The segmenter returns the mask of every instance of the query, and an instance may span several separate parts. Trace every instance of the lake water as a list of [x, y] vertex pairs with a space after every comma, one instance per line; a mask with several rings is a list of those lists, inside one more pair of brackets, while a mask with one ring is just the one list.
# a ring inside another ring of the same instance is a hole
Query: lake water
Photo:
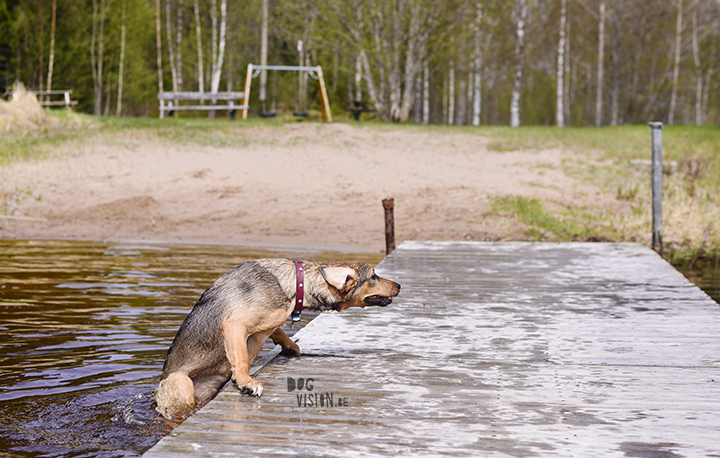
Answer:
[[[375, 266], [383, 255], [368, 254], [302, 253], [251, 250], [222, 246], [130, 245], [59, 241], [0, 241], [0, 421], [0, 456], [35, 457], [119, 457], [140, 455], [171, 430], [172, 426], [152, 410], [152, 391], [156, 388], [166, 352], [181, 322], [204, 290], [221, 274], [247, 260], [262, 257], [286, 257], [324, 261], [337, 260], [362, 261]], [[303, 313], [304, 321], [313, 317]]]
[[708, 269], [703, 270], [685, 271], [681, 272], [691, 281], [701, 288], [717, 302], [720, 303], [720, 270]]

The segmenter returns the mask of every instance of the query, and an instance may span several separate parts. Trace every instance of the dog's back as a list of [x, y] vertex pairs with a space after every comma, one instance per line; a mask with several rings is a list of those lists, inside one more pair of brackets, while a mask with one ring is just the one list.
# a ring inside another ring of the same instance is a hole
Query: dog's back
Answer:
[[229, 318], [235, 309], [249, 303], [261, 304], [270, 308], [275, 308], [284, 303], [287, 299], [274, 272], [284, 272], [290, 268], [283, 268], [287, 260], [264, 259], [247, 262], [226, 273], [215, 281], [202, 295], [182, 324], [168, 352], [162, 375], [163, 379], [173, 372], [184, 371], [192, 378], [197, 374], [223, 374], [230, 378], [231, 368], [223, 346], [222, 322]]

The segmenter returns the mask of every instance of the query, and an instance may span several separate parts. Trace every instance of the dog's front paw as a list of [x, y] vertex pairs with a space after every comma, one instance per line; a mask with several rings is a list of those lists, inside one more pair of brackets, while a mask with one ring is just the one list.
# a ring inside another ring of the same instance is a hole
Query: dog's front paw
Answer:
[[247, 382], [242, 384], [238, 384], [238, 388], [241, 393], [259, 397], [262, 396], [263, 390], [263, 384], [253, 379], [252, 379]]
[[282, 346], [281, 355], [286, 356], [288, 356], [293, 357], [291, 356], [299, 357], [301, 354], [299, 347], [297, 344], [293, 343], [291, 346], [283, 347]]

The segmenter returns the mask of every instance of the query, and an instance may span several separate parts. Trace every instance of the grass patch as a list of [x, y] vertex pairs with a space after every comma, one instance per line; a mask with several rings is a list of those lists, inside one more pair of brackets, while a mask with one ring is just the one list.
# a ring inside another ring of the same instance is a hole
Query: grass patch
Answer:
[[0, 165], [5, 165], [18, 161], [22, 161], [34, 159], [40, 159], [47, 156], [54, 146], [61, 144], [68, 140], [79, 137], [76, 132], [58, 132], [54, 130], [45, 129], [32, 132], [6, 134], [0, 137]]
[[174, 143], [219, 147], [244, 147], [253, 142], [272, 141], [272, 139], [253, 138], [245, 133], [251, 128], [256, 127], [274, 128], [293, 122], [292, 119], [279, 118], [275, 119], [252, 119], [231, 121], [229, 117], [220, 115], [217, 119], [201, 118], [144, 118], [105, 116], [101, 117], [78, 113], [70, 113], [65, 110], [46, 110], [45, 114], [51, 128], [47, 126], [32, 130], [26, 130], [14, 132], [0, 136], [0, 164], [7, 164], [18, 161], [41, 159], [62, 144], [73, 141], [81, 141], [96, 137], [117, 135], [126, 138], [153, 138], [169, 140]]
[[554, 212], [548, 211], [539, 199], [517, 196], [500, 196], [493, 199], [491, 213], [502, 216], [510, 216], [521, 222], [526, 226], [525, 235], [534, 241], [550, 240], [555, 241], [590, 241], [608, 240], [604, 230], [597, 218], [586, 212], [573, 209]]
[[[637, 159], [649, 160], [651, 156], [650, 128], [646, 125], [593, 128], [565, 128], [533, 126], [518, 129], [502, 126], [483, 127], [482, 131], [489, 139], [489, 149], [500, 152], [528, 149], [541, 151], [545, 149], [558, 148], [579, 154], [579, 159], [565, 164], [565, 173], [598, 186], [606, 193], [630, 204], [632, 211], [624, 215], [608, 215], [609, 224], [597, 225], [583, 215], [572, 212], [552, 211], [527, 202], [504, 202], [498, 208], [514, 207], [513, 213], [536, 230], [552, 234], [560, 240], [571, 234], [623, 241], [641, 241], [649, 244], [651, 215], [650, 167], [630, 161]], [[666, 258], [679, 267], [686, 266], [700, 247], [705, 229], [711, 223], [712, 229], [697, 265], [712, 264], [720, 252], [720, 126], [665, 126], [663, 130], [663, 162], [673, 162], [674, 167], [666, 169], [663, 179], [663, 234]], [[575, 224], [568, 223], [566, 218], [576, 218]]]
[[[530, 126], [519, 128], [512, 128], [505, 126], [488, 126], [480, 128], [479, 132], [490, 139], [488, 148], [493, 151], [513, 151], [527, 149], [540, 150], [554, 148], [562, 148], [574, 152], [588, 154], [595, 160], [616, 160], [649, 159], [651, 150], [650, 127], [643, 125], [597, 127], [574, 127]], [[720, 158], [720, 126], [665, 126], [663, 130], [663, 159], [680, 161], [689, 156], [699, 155]]]
[[496, 151], [511, 151], [527, 149], [540, 150], [554, 148], [560, 148], [572, 151], [591, 154], [598, 159], [617, 158], [635, 158], [641, 155], [644, 147], [649, 152], [650, 131], [648, 127], [638, 126], [628, 126], [593, 128], [530, 126], [520, 129], [515, 129], [503, 126], [486, 127], [487, 135], [492, 139], [489, 145], [490, 149]]

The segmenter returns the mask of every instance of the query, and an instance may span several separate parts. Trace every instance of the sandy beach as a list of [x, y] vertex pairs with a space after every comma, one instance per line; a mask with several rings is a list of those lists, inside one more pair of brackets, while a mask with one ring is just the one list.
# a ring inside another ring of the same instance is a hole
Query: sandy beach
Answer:
[[579, 160], [574, 154], [560, 149], [506, 152], [489, 151], [487, 139], [470, 131], [344, 124], [297, 123], [270, 127], [247, 127], [233, 130], [233, 146], [209, 146], [136, 132], [99, 134], [61, 144], [46, 159], [17, 162], [0, 167], [0, 195], [4, 197], [6, 218], [0, 219], [0, 238], [23, 238], [212, 243], [273, 248], [295, 248], [349, 252], [380, 252], [384, 250], [383, 198], [394, 197], [397, 243], [407, 240], [523, 240], [522, 224], [491, 212], [494, 197], [508, 195], [536, 197], [552, 205], [591, 205], [595, 208], [618, 210], [624, 205], [594, 186], [563, 173], [563, 162]]

